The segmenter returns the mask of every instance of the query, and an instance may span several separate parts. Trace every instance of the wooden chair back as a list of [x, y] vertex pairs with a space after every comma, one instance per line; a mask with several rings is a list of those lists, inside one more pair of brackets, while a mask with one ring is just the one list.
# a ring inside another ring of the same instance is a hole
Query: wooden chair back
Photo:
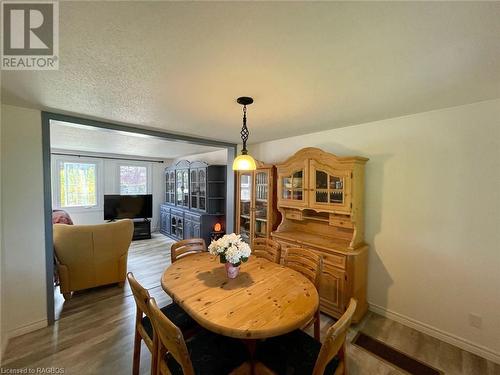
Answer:
[[281, 246], [278, 242], [271, 239], [265, 238], [254, 238], [252, 246], [252, 253], [258, 257], [261, 257], [275, 263], [280, 263], [281, 253]]
[[184, 375], [195, 375], [194, 370], [184, 338], [180, 329], [169, 320], [162, 312], [156, 303], [155, 298], [150, 298], [148, 302], [148, 306], [152, 323], [156, 334], [155, 339], [154, 355], [156, 355], [156, 369], [152, 369], [152, 374], [170, 374], [165, 358], [167, 353], [175, 359], [182, 369]]
[[322, 271], [322, 257], [310, 250], [302, 248], [287, 248], [284, 259], [284, 264], [285, 266], [295, 270], [307, 277], [316, 287], [319, 290], [320, 275]]
[[206, 243], [205, 243], [204, 239], [200, 238], [192, 238], [190, 239], [182, 240], [175, 243], [171, 246], [171, 263], [173, 263], [177, 260], [185, 256], [193, 254], [207, 251]]
[[151, 352], [153, 348], [153, 342], [147, 333], [142, 324], [142, 319], [145, 314], [149, 317], [148, 302], [150, 295], [147, 289], [143, 288], [141, 284], [136, 280], [132, 272], [128, 272], [127, 277], [129, 284], [133, 294], [136, 305], [136, 328], [139, 333]]
[[357, 306], [357, 302], [355, 299], [351, 298], [348, 306], [346, 310], [339, 320], [330, 327], [327, 332], [315, 365], [312, 375], [323, 375], [326, 367], [331, 360], [338, 354], [340, 362], [335, 373], [343, 374], [345, 371], [345, 346], [347, 333]]

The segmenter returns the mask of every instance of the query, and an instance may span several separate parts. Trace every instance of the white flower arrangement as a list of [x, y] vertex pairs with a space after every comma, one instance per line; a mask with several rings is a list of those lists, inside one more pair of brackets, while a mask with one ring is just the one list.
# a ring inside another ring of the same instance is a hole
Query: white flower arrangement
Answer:
[[242, 240], [240, 235], [236, 235], [235, 233], [225, 235], [218, 240], [214, 240], [209, 244], [208, 250], [211, 254], [219, 256], [221, 263], [229, 263], [235, 266], [239, 266], [242, 262], [246, 262], [251, 254], [251, 250], [248, 244]]

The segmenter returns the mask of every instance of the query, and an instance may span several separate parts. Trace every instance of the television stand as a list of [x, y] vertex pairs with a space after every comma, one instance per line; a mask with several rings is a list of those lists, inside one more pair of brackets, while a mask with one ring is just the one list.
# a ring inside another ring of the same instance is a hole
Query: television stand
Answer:
[[147, 239], [151, 239], [151, 221], [147, 219], [135, 219], [133, 220], [134, 224], [134, 229], [132, 241], [139, 240]]

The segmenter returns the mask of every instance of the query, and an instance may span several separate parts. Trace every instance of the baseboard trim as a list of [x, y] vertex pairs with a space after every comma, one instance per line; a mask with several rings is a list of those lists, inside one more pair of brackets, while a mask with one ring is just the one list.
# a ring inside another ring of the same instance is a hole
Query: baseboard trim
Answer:
[[15, 337], [23, 335], [31, 332], [48, 326], [48, 322], [47, 319], [43, 319], [38, 321], [34, 322], [28, 324], [9, 331], [8, 330], [6, 336], [7, 341]]
[[470, 341], [452, 334], [439, 329], [427, 324], [377, 305], [369, 302], [369, 310], [383, 316], [409, 327], [445, 342], [482, 357], [493, 362], [500, 364], [500, 353], [483, 346], [474, 343]]

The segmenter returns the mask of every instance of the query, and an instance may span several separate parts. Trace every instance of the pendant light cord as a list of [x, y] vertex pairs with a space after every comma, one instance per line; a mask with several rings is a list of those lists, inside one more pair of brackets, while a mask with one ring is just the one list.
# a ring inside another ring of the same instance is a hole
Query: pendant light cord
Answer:
[[246, 115], [247, 109], [245, 104], [243, 107], [243, 125], [240, 133], [242, 141], [243, 141], [243, 145], [242, 152], [241, 150], [242, 155], [246, 155], [248, 152], [246, 148], [246, 143], [248, 139], [249, 133], [249, 131], [246, 124], [247, 119]]

